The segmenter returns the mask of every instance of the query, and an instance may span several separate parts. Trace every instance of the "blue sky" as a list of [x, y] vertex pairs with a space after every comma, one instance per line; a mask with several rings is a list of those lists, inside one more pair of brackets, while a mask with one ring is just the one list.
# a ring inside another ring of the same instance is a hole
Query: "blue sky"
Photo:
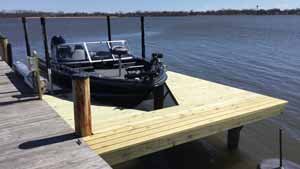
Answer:
[[4, 3], [2, 3], [0, 9], [3, 10], [14, 10], [18, 9], [31, 10], [56, 11], [60, 11], [71, 12], [75, 11], [92, 12], [96, 11], [109, 12], [126, 11], [124, 12], [141, 10], [142, 11], [177, 10], [204, 10], [229, 9], [227, 8], [236, 9], [246, 9], [255, 8], [256, 5], [259, 4], [261, 8], [267, 9], [272, 8], [279, 8], [283, 9], [292, 8], [300, 8], [300, 0], [8, 0]]

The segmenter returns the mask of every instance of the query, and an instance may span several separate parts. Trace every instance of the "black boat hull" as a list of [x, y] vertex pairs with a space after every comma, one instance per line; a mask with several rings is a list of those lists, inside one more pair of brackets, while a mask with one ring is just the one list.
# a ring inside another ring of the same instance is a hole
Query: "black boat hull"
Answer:
[[[167, 78], [166, 72], [165, 74], [164, 70], [161, 74], [151, 81], [147, 82], [138, 82], [134, 80], [126, 80], [120, 79], [90, 76], [90, 83], [91, 97], [95, 100], [105, 104], [120, 106], [134, 106], [140, 103], [147, 98], [154, 88], [160, 86], [164, 84]], [[72, 89], [72, 76], [66, 72], [60, 71], [55, 70], [57, 69], [52, 69], [52, 79], [54, 83], [62, 87], [63, 89], [71, 91]], [[41, 70], [46, 71], [46, 68], [42, 61], [40, 65]]]

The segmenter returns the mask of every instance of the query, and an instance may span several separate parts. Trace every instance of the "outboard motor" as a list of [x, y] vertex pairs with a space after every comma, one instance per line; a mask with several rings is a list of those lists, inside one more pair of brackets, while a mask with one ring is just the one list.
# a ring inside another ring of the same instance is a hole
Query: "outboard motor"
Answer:
[[52, 58], [56, 59], [55, 58], [57, 57], [55, 57], [57, 50], [57, 45], [63, 44], [66, 43], [65, 39], [61, 36], [59, 35], [55, 35], [57, 36], [53, 36], [51, 40], [51, 50]]
[[149, 70], [155, 75], [153, 76], [157, 76], [160, 72], [163, 64], [162, 63], [160, 59], [163, 58], [163, 54], [159, 53], [153, 53], [152, 56], [152, 58], [150, 62], [151, 69]]
[[64, 38], [62, 36], [58, 35], [59, 36], [53, 36], [51, 40], [51, 48], [52, 50], [55, 46], [66, 43], [66, 42]]

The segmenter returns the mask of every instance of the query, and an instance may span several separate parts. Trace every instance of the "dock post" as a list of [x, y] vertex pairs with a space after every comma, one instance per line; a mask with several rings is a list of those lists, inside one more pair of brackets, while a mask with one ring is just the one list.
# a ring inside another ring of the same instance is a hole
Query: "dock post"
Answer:
[[7, 59], [8, 51], [7, 47], [8, 43], [8, 39], [5, 37], [0, 35], [0, 47], [1, 51], [0, 55], [3, 61], [5, 61], [7, 64]]
[[142, 54], [142, 58], [145, 59], [146, 52], [145, 49], [145, 36], [144, 21], [144, 16], [142, 16], [140, 17], [141, 31], [141, 44]]
[[33, 52], [32, 56], [28, 57], [31, 68], [30, 69], [32, 70], [33, 76], [32, 78], [33, 86], [34, 87], [36, 88], [36, 92], [40, 100], [42, 99], [42, 91], [40, 79], [39, 65], [38, 60], [38, 55], [36, 51], [33, 51]]
[[13, 56], [12, 47], [10, 43], [8, 43], [7, 48], [7, 63], [11, 68], [13, 64]]
[[228, 130], [227, 141], [227, 143], [228, 149], [232, 151], [237, 149], [239, 144], [240, 136], [240, 131], [242, 130], [243, 126], [242, 126]]
[[73, 98], [74, 108], [74, 113], [75, 131], [79, 136], [83, 137], [92, 135], [91, 111], [90, 98], [90, 80], [88, 76], [81, 74], [77, 74], [73, 76], [72, 77]]
[[27, 56], [31, 56], [31, 48], [30, 47], [28, 35], [27, 26], [26, 18], [24, 17], [22, 17], [22, 21], [24, 33], [25, 40], [26, 46], [26, 50]]
[[52, 72], [50, 62], [50, 56], [48, 44], [48, 39], [46, 25], [46, 21], [44, 17], [40, 17], [41, 27], [42, 25], [43, 40], [45, 53], [45, 57], [47, 70], [47, 78], [49, 82], [50, 86], [50, 90], [52, 94], [53, 91], [53, 87], [52, 76]]
[[153, 93], [154, 106], [154, 110], [160, 109], [163, 108], [164, 102], [164, 85], [160, 85], [162, 86], [155, 87]]
[[112, 39], [111, 33], [111, 29], [110, 16], [108, 16], [106, 17], [107, 21], [107, 31], [108, 37], [108, 41], [111, 41]]

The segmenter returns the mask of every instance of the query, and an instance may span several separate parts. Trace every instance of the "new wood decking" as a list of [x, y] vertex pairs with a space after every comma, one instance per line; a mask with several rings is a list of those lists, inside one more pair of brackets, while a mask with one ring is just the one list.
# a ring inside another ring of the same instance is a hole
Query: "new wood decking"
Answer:
[[28, 89], [23, 82], [21, 78], [17, 77], [6, 64], [2, 61], [0, 61], [0, 169], [35, 169], [39, 168], [56, 169], [58, 168], [65, 169], [73, 168], [71, 169], [111, 169], [104, 160], [92, 151], [81, 139], [79, 140], [74, 134], [74, 130], [66, 123], [61, 118], [46, 102], [38, 100], [28, 92]]
[[[92, 149], [110, 164], [116, 164], [151, 153], [184, 143], [211, 135], [223, 131], [241, 126], [280, 114], [284, 109], [286, 101], [227, 86], [172, 72], [168, 72], [168, 78], [167, 85], [180, 105], [153, 111], [144, 111], [132, 109], [120, 109], [115, 107], [99, 106], [92, 106], [92, 115], [93, 135], [88, 137], [83, 138]], [[67, 121], [70, 126], [74, 127], [73, 106], [72, 100], [57, 98], [59, 97], [45, 96], [44, 99], [59, 113], [61, 117]]]

